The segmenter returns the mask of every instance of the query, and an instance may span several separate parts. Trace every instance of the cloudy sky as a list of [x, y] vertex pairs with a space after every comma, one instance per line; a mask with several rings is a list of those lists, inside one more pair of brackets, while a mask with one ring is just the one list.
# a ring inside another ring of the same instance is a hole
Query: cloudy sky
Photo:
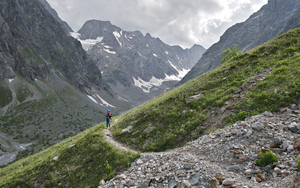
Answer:
[[263, 5], [267, 4], [267, 0], [83, 0], [47, 0], [50, 5], [56, 10], [62, 20], [66, 21], [70, 25], [74, 31], [78, 31], [87, 20], [94, 19], [108, 21], [126, 31], [131, 31], [140, 30], [143, 34], [150, 33], [153, 37], [157, 37], [167, 44], [172, 45], [179, 45], [185, 48], [189, 48], [196, 43], [208, 48], [213, 44], [218, 41], [220, 37], [228, 28], [236, 23], [245, 21], [252, 14], [260, 9]]

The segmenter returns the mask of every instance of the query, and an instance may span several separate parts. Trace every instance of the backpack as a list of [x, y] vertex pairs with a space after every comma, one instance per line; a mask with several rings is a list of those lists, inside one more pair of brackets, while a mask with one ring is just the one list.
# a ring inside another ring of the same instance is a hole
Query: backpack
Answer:
[[110, 113], [108, 112], [106, 115], [106, 119], [111, 119], [111, 117], [112, 117]]

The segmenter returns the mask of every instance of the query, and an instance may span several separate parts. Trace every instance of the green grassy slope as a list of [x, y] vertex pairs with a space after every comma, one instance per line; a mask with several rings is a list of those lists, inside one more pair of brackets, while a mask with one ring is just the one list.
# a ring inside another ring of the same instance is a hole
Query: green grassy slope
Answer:
[[[282, 35], [267, 43], [222, 64], [215, 69], [195, 79], [140, 106], [123, 115], [113, 130], [116, 139], [131, 146], [133, 148], [143, 151], [160, 151], [182, 145], [187, 141], [198, 137], [204, 132], [213, 131], [210, 122], [216, 119], [221, 119], [217, 128], [223, 127], [227, 124], [231, 124], [239, 120], [243, 120], [247, 117], [261, 113], [265, 111], [278, 111], [280, 107], [284, 107], [299, 99], [300, 93], [300, 66], [299, 62], [300, 58], [300, 29], [296, 29]], [[244, 91], [239, 88], [247, 81], [255, 83], [253, 87], [248, 90]], [[200, 99], [187, 103], [184, 99], [198, 94], [204, 95]], [[130, 125], [133, 126], [131, 133], [125, 135], [120, 131]], [[264, 80], [256, 81], [257, 75], [265, 74], [266, 78]], [[223, 114], [221, 109], [229, 106], [230, 110]]]
[[[114, 148], [106, 142], [103, 132], [104, 126], [104, 122], [91, 128], [75, 136], [69, 138], [60, 143], [24, 159], [22, 159], [0, 170], [0, 187], [82, 187], [98, 187], [100, 179], [108, 180], [115, 176], [117, 172], [127, 169], [134, 160], [139, 157], [139, 154], [135, 154], [128, 152], [122, 152]], [[57, 160], [53, 159], [57, 156]]]
[[[196, 138], [209, 131], [213, 131], [212, 126], [209, 122], [215, 119], [220, 119], [219, 128], [243, 119], [249, 116], [261, 113], [265, 111], [278, 111], [280, 107], [284, 107], [299, 100], [300, 96], [300, 44], [299, 38], [300, 34], [300, 29], [296, 29], [279, 37], [236, 58], [223, 63], [217, 68], [197, 78], [138, 107], [131, 110], [118, 118], [118, 123], [114, 122], [112, 129], [116, 139], [141, 151], [159, 151], [183, 145], [187, 141]], [[55, 187], [82, 187], [87, 186], [96, 187], [101, 179], [110, 179], [119, 171], [123, 170], [129, 166], [131, 162], [140, 155], [118, 151], [104, 141], [103, 130], [104, 122], [62, 142], [27, 158], [18, 161], [0, 170], [0, 187], [32, 187], [36, 186]], [[241, 86], [248, 81], [253, 81], [255, 85], [247, 90], [240, 90]], [[198, 94], [203, 94], [199, 99], [187, 103], [185, 99]], [[134, 126], [129, 134], [122, 134], [121, 130], [129, 126]], [[257, 80], [257, 75], [265, 74], [265, 79]], [[226, 112], [222, 112], [223, 106], [229, 107]], [[58, 159], [54, 160], [57, 155]]]

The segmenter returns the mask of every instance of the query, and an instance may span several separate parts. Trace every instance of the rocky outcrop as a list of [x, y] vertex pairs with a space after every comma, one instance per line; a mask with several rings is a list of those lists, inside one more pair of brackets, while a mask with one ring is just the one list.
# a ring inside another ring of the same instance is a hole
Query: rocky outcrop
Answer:
[[283, 30], [278, 33], [281, 34], [288, 32], [290, 30], [300, 27], [300, 8], [288, 21], [284, 29]]
[[[299, 142], [299, 134], [292, 131], [288, 128], [292, 124], [299, 124], [300, 114], [297, 108], [294, 110], [287, 108], [283, 109], [278, 113], [274, 113], [266, 112], [260, 115], [247, 118], [245, 121], [240, 121], [223, 129], [216, 130], [215, 132], [188, 143], [184, 147], [166, 152], [156, 153], [142, 153], [142, 156], [126, 171], [107, 182], [101, 181], [101, 188], [125, 186], [136, 187], [231, 187], [297, 187], [300, 175], [297, 166], [297, 158], [299, 151], [295, 149], [294, 145]], [[256, 161], [259, 157], [259, 151], [272, 151], [278, 158], [278, 162], [263, 167], [257, 166]], [[278, 148], [269, 147], [275, 142], [279, 142]]]
[[80, 42], [69, 36], [67, 31], [46, 11], [43, 5], [38, 0], [30, 1], [11, 1], [0, 1], [1, 14], [0, 25], [1, 34], [0, 39], [1, 59], [0, 66], [3, 67], [0, 75], [0, 79], [13, 77], [15, 72], [31, 83], [36, 79], [47, 79], [51, 73], [51, 70], [57, 71], [56, 74], [66, 80], [76, 88], [83, 92], [86, 92], [93, 87], [100, 89], [106, 87], [102, 79], [100, 71], [96, 67], [94, 62], [82, 48]]
[[129, 126], [121, 131], [121, 134], [129, 134], [132, 130], [133, 126], [129, 125], [131, 126]]
[[185, 77], [181, 80], [179, 84], [182, 84], [186, 82], [191, 79], [201, 75], [206, 72], [218, 66], [222, 57], [222, 52], [227, 49], [234, 45], [238, 45], [239, 48], [243, 53], [272, 39], [277, 36], [279, 32], [286, 26], [289, 20], [298, 10], [300, 6], [300, 2], [297, 0], [292, 0], [288, 1], [284, 0], [269, 0], [267, 5], [263, 6], [260, 10], [249, 17], [245, 22], [236, 24], [230, 28], [221, 36], [220, 40], [209, 48], [203, 55], [199, 61]]
[[65, 27], [68, 32], [73, 32], [72, 28], [68, 25], [68, 23], [60, 19], [60, 18], [57, 13], [49, 4], [46, 0], [40, 0], [44, 5], [45, 7], [53, 17]]
[[193, 100], [197, 100], [201, 98], [201, 97], [205, 97], [204, 96], [203, 94], [197, 94], [199, 95], [192, 96], [185, 99], [186, 103], [190, 103], [192, 99]]

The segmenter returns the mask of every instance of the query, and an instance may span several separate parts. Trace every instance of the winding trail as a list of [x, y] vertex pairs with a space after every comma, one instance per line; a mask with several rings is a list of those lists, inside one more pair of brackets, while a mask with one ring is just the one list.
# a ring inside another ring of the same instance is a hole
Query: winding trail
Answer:
[[[136, 154], [139, 152], [137, 151], [132, 149], [119, 142], [118, 142], [113, 139], [113, 135], [109, 128], [105, 128], [104, 131], [103, 130], [107, 142], [108, 142], [118, 149], [122, 150], [123, 151], [127, 151], [132, 152]], [[180, 152], [183, 150], [185, 151], [182, 152], [186, 155], [190, 156], [192, 158], [197, 159], [197, 156], [183, 149], [185, 148], [184, 147], [180, 147], [178, 148], [170, 149], [165, 151], [159, 152], [145, 152], [139, 153], [144, 156], [147, 155], [168, 155]], [[118, 119], [114, 120], [114, 123], [117, 123], [118, 121]], [[112, 128], [112, 125], [111, 126]]]
[[[137, 151], [130, 148], [118, 142], [113, 139], [113, 135], [109, 129], [110, 128], [105, 128], [103, 132], [104, 132], [107, 143], [108, 141], [111, 144], [115, 147], [123, 151], [129, 151], [135, 153], [135, 154], [138, 153]], [[118, 119], [117, 119], [113, 122], [116, 123], [118, 122]], [[112, 128], [112, 125], [111, 126]]]

